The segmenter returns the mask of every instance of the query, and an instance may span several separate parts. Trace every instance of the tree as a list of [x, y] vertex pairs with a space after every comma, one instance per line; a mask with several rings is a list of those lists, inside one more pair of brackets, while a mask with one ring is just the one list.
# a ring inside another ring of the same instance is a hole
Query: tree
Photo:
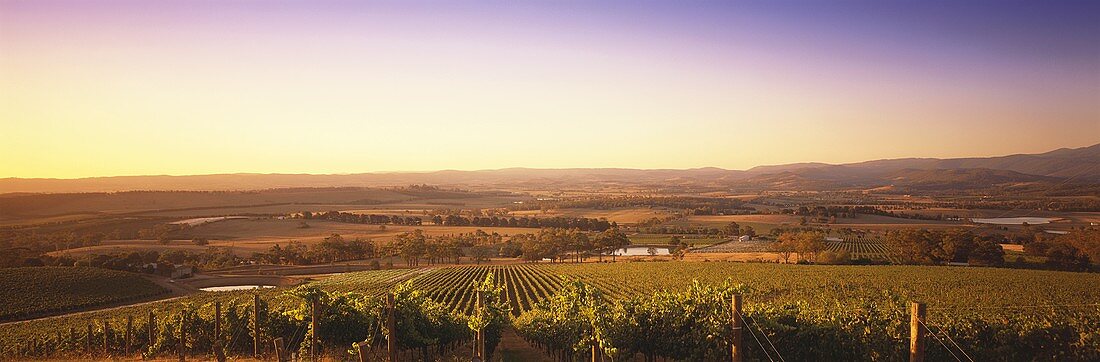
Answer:
[[998, 244], [994, 242], [982, 240], [979, 240], [970, 251], [966, 260], [970, 264], [975, 265], [996, 266], [1000, 266], [1004, 264], [1004, 252], [1002, 247]]
[[756, 236], [756, 232], [752, 226], [745, 226], [742, 230], [743, 235], [750, 237], [748, 238], [753, 238]]
[[779, 235], [777, 242], [772, 245], [773, 251], [779, 253], [785, 263], [789, 263], [789, 257], [798, 249], [798, 239], [796, 233], [786, 232]]
[[723, 227], [722, 232], [725, 236], [732, 237], [736, 237], [740, 236], [741, 229], [738, 223], [735, 222], [731, 222]]
[[419, 259], [425, 255], [426, 251], [426, 237], [421, 229], [415, 229], [414, 231], [403, 233], [394, 238], [393, 245], [409, 266], [419, 266]]
[[798, 233], [798, 247], [797, 251], [801, 260], [816, 261], [818, 254], [826, 249], [823, 236], [820, 232], [805, 231]]
[[595, 243], [600, 252], [600, 259], [602, 262], [602, 256], [604, 252], [611, 250], [614, 262], [616, 254], [613, 251], [631, 244], [629, 237], [618, 228], [609, 229], [597, 234]]

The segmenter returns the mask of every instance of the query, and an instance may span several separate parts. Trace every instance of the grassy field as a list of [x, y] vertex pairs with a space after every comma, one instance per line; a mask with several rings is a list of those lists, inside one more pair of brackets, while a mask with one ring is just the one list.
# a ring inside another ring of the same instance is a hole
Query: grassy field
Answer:
[[58, 313], [88, 307], [142, 299], [166, 292], [166, 290], [137, 274], [95, 268], [75, 267], [38, 267], [36, 268], [22, 268], [0, 269], [0, 321], [24, 319], [47, 314]]

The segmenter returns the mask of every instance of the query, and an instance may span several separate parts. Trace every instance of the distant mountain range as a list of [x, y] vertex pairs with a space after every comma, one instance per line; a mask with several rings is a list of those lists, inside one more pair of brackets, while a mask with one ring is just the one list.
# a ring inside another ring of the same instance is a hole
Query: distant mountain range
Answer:
[[178, 176], [128, 176], [73, 179], [12, 178], [0, 179], [0, 193], [29, 192], [33, 193], [106, 192], [136, 190], [249, 190], [300, 187], [368, 187], [425, 184], [445, 186], [482, 186], [507, 185], [513, 187], [567, 187], [579, 185], [671, 185], [791, 190], [803, 190], [845, 188], [901, 187], [917, 189], [967, 189], [1009, 184], [1044, 183], [1100, 183], [1100, 144], [1073, 149], [1065, 148], [1039, 154], [1020, 154], [996, 157], [939, 159], [931, 158], [887, 159], [845, 164], [803, 163], [754, 167], [748, 170], [729, 170], [717, 168], [675, 169], [572, 168], [568, 169], [546, 169], [512, 168], [495, 170], [349, 174], [345, 175], [279, 174], [229, 174]]

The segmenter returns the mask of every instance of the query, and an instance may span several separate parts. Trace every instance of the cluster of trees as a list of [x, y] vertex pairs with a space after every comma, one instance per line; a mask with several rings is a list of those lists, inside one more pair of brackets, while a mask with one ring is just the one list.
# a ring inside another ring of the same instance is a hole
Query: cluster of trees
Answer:
[[0, 267], [5, 268], [9, 267], [32, 266], [37, 265], [44, 254], [52, 251], [70, 248], [99, 245], [103, 240], [107, 239], [108, 235], [98, 232], [80, 234], [73, 232], [38, 233], [30, 230], [7, 229], [0, 229]]
[[630, 244], [630, 239], [618, 228], [608, 229], [591, 236], [587, 233], [577, 229], [551, 228], [543, 228], [536, 234], [517, 234], [512, 237], [512, 242], [520, 246], [521, 253], [524, 260], [533, 261], [548, 259], [557, 262], [570, 258], [575, 261], [583, 261], [589, 254], [596, 253], [602, 262], [604, 252], [621, 248]]
[[751, 226], [747, 225], [745, 226], [741, 226], [735, 222], [731, 222], [726, 225], [720, 230], [720, 234], [724, 236], [731, 237], [735, 237], [739, 236], [744, 235], [751, 237], [755, 237], [756, 233], [755, 229]]
[[522, 217], [518, 218], [512, 217], [480, 217], [476, 216], [469, 218], [452, 214], [445, 217], [437, 215], [432, 217], [432, 222], [438, 225], [459, 226], [502, 227], [541, 228], [560, 228], [577, 229], [585, 231], [602, 231], [617, 227], [616, 223], [594, 218], [572, 217], [558, 217], [544, 218]]
[[332, 234], [318, 243], [307, 246], [299, 242], [293, 241], [284, 246], [278, 244], [274, 245], [266, 252], [253, 253], [252, 260], [260, 263], [273, 264], [287, 264], [302, 265], [327, 263], [374, 258], [378, 256], [375, 243], [370, 240], [357, 238], [349, 240], [338, 234]]
[[403, 225], [421, 225], [423, 220], [419, 217], [414, 217], [410, 216], [406, 217], [395, 215], [359, 214], [332, 211], [315, 213], [308, 211], [301, 212], [293, 217], [309, 220], [315, 219], [349, 223], [386, 225], [384, 224]]
[[518, 257], [518, 247], [510, 240], [505, 241], [503, 236], [495, 232], [487, 233], [479, 229], [472, 233], [464, 233], [433, 236], [427, 235], [420, 228], [396, 236], [390, 243], [383, 245], [379, 248], [379, 256], [402, 257], [409, 266], [419, 266], [421, 261], [425, 261], [428, 265], [443, 263], [448, 261], [460, 265], [462, 257], [471, 257], [477, 264], [494, 256]]
[[751, 212], [752, 208], [745, 206], [742, 200], [730, 198], [673, 196], [619, 196], [615, 197], [586, 197], [563, 200], [543, 200], [532, 203], [517, 204], [511, 207], [514, 210], [527, 210], [581, 208], [607, 209], [620, 208], [657, 207], [672, 209], [690, 210], [692, 214], [701, 215], [736, 214]]
[[808, 218], [821, 223], [835, 223], [837, 218], [858, 218], [859, 214], [876, 215], [900, 218], [931, 220], [938, 220], [943, 218], [943, 215], [928, 215], [905, 213], [890, 211], [874, 206], [801, 206], [796, 209], [786, 208], [781, 210], [782, 213], [800, 216], [803, 216], [803, 225]]
[[675, 234], [698, 235], [723, 235], [722, 229], [711, 227], [689, 227], [673, 225], [657, 225], [659, 226], [639, 227], [638, 231], [642, 233], [655, 234]]
[[827, 247], [824, 240], [824, 234], [816, 231], [799, 231], [797, 232], [785, 232], [779, 235], [776, 242], [772, 246], [772, 250], [780, 255], [783, 259], [785, 263], [789, 263], [792, 254], [797, 254], [797, 261], [814, 262], [818, 261], [819, 255], [825, 251]]
[[885, 241], [899, 256], [904, 262], [914, 264], [937, 264], [949, 262], [965, 262], [975, 265], [983, 265], [998, 266], [1004, 264], [1004, 251], [995, 238], [987, 237], [981, 237], [968, 230], [962, 230], [954, 229], [945, 231], [935, 230], [926, 230], [907, 229], [887, 232]]
[[[460, 226], [497, 227], [542, 228], [564, 228], [577, 229], [585, 231], [602, 231], [619, 226], [615, 223], [600, 219], [577, 217], [554, 217], [548, 218], [488, 216], [475, 216], [469, 217], [454, 213], [446, 215], [431, 215], [430, 220], [433, 225]], [[421, 217], [393, 215], [363, 214], [358, 214], [334, 211], [314, 213], [307, 210], [293, 216], [307, 220], [325, 220], [350, 223], [371, 224], [383, 225], [387, 224], [400, 225], [422, 225], [424, 221]]]
[[1025, 253], [1029, 255], [1046, 257], [1045, 264], [1050, 268], [1069, 270], [1089, 270], [1092, 263], [1100, 262], [1100, 229], [1086, 229], [1050, 238], [1041, 238], [1024, 244]]
[[87, 254], [77, 257], [44, 255], [30, 259], [29, 266], [82, 266], [169, 276], [176, 265], [190, 265], [200, 268], [211, 269], [222, 268], [244, 264], [248, 261], [236, 256], [224, 248], [210, 248], [206, 251], [198, 252], [172, 250], [161, 252], [155, 250], [98, 254]]

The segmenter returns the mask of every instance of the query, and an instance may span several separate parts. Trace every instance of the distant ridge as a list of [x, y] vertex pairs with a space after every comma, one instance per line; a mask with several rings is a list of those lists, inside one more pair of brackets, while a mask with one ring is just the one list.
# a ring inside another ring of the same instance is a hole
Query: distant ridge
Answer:
[[[305, 187], [372, 187], [423, 184], [446, 186], [488, 186], [504, 184], [522, 185], [527, 184], [568, 186], [589, 183], [633, 184], [750, 185], [765, 188], [808, 188], [844, 185], [865, 186], [902, 184], [911, 185], [977, 185], [1016, 182], [1052, 182], [1058, 180], [1078, 182], [1100, 182], [1100, 143], [1089, 147], [1060, 149], [1038, 154], [1019, 154], [995, 157], [938, 159], [934, 158], [910, 158], [877, 160], [837, 165], [813, 162], [753, 167], [746, 171], [710, 167], [689, 169], [567, 168], [558, 169], [508, 168], [498, 170], [368, 173], [339, 175], [327, 174], [258, 174], [252, 173], [174, 176], [125, 176], [72, 179], [24, 178], [0, 178], [0, 193], [55, 193], [132, 191], [137, 190], [218, 191]], [[942, 170], [968, 170], [964, 172], [946, 172]]]

